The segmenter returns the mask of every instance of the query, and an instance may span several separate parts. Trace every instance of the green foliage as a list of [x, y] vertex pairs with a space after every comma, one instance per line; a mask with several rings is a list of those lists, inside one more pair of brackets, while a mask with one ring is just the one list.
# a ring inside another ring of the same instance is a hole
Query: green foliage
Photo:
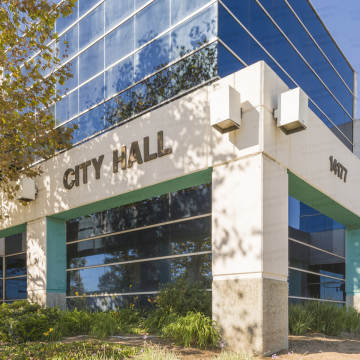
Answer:
[[190, 312], [185, 316], [178, 316], [174, 322], [171, 322], [162, 329], [162, 333], [165, 337], [173, 339], [176, 342], [185, 346], [190, 346], [191, 343], [196, 343], [200, 348], [204, 345], [205, 349], [208, 345], [217, 345], [219, 338], [219, 329], [217, 323], [201, 313]]
[[44, 333], [54, 326], [60, 317], [60, 310], [57, 308], [52, 308], [42, 309], [38, 304], [31, 304], [25, 300], [20, 302], [15, 302], [12, 304], [2, 304], [0, 308], [0, 340], [7, 342], [18, 342], [35, 341], [44, 339]]
[[190, 283], [186, 280], [180, 279], [172, 283], [169, 283], [160, 289], [159, 293], [156, 298], [157, 308], [162, 311], [171, 312], [185, 316], [190, 311], [202, 312], [204, 314], [211, 317], [211, 293], [206, 291], [206, 287], [200, 283]]
[[314, 317], [312, 313], [305, 307], [300, 303], [295, 305], [293, 304], [289, 304], [289, 320], [288, 318], [289, 326], [289, 333], [293, 335], [303, 335], [306, 331], [310, 330], [314, 322]]
[[343, 331], [354, 332], [360, 330], [360, 313], [351, 307], [347, 308], [338, 304], [330, 302], [322, 302], [314, 300], [295, 305], [289, 304], [289, 334], [300, 335], [308, 331], [315, 333], [323, 333], [332, 336], [337, 336]]
[[332, 336], [336, 336], [340, 334], [345, 328], [346, 307], [342, 307], [335, 303], [330, 302], [310, 301], [306, 303], [306, 307], [307, 311], [313, 314], [314, 319], [314, 323], [311, 329], [314, 332], [318, 333], [320, 332]]
[[94, 318], [91, 326], [90, 333], [93, 336], [100, 339], [105, 339], [106, 337], [114, 335], [116, 328], [116, 321], [113, 317], [109, 316], [109, 314], [101, 312], [93, 315]]
[[159, 309], [153, 309], [149, 312], [148, 312], [147, 316], [144, 322], [144, 327], [147, 331], [151, 333], [155, 333], [161, 331], [161, 329], [170, 323], [176, 321], [176, 320], [178, 316], [172, 312]]
[[91, 359], [95, 360], [120, 359], [139, 353], [139, 349], [134, 347], [129, 347], [122, 345], [112, 343], [96, 341], [88, 341], [84, 342], [74, 342], [69, 344], [57, 343], [30, 343], [13, 346], [5, 346], [0, 345], [0, 353], [2, 359], [20, 360], [37, 359], [54, 359], [59, 360], [72, 359], [76, 360]]
[[359, 330], [360, 328], [360, 313], [355, 310], [352, 306], [351, 306], [347, 308], [345, 323], [345, 327], [347, 331], [351, 332], [355, 332]]

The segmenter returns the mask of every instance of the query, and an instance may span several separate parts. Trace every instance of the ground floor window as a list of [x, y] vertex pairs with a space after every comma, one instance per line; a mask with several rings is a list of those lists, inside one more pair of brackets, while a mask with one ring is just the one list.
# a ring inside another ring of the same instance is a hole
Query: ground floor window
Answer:
[[179, 278], [187, 279], [191, 282], [201, 281], [210, 289], [212, 280], [211, 261], [211, 182], [163, 195], [78, 218], [67, 222], [67, 302], [69, 308], [76, 307], [80, 297], [91, 308], [112, 308], [124, 305], [130, 297], [138, 297], [139, 304], [147, 304], [147, 297], [156, 294], [160, 286]]
[[5, 302], [14, 302], [12, 301], [27, 299], [27, 279], [26, 250], [26, 232], [21, 233], [0, 239], [0, 301]]
[[346, 279], [345, 274], [345, 227], [337, 222], [312, 208], [289, 196], [289, 297], [290, 301], [295, 302], [314, 299], [345, 303], [346, 299], [345, 286]]

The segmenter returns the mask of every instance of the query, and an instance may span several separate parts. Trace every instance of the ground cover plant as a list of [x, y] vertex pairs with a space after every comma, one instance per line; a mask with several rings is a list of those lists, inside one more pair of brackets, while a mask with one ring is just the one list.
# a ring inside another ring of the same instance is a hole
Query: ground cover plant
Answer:
[[331, 302], [323, 302], [315, 300], [302, 303], [295, 304], [289, 304], [289, 333], [293, 335], [301, 335], [307, 332], [316, 333], [323, 333], [330, 336], [338, 336], [342, 331], [353, 332], [360, 331], [360, 313], [356, 311], [353, 307], [347, 307]]
[[13, 345], [0, 345], [0, 359], [22, 360], [35, 359], [44, 359], [65, 360], [70, 359], [74, 360], [93, 359], [103, 360], [112, 359], [121, 359], [141, 353], [139, 348], [126, 346], [117, 344], [99, 341], [89, 341], [83, 342], [77, 341], [69, 344], [59, 343], [43, 343], [43, 342], [19, 344]]
[[[145, 308], [135, 307], [136, 296], [128, 307], [104, 312], [90, 312], [84, 305], [82, 310], [61, 311], [57, 308], [42, 309], [39, 305], [23, 301], [0, 305], [0, 341], [12, 344], [19, 344], [27, 342], [42, 341], [42, 342], [57, 341], [69, 336], [86, 335], [99, 339], [103, 339], [116, 334], [155, 334], [172, 340], [178, 344], [188, 346], [195, 344], [200, 347], [206, 347], [210, 345], [216, 346], [219, 341], [219, 327], [209, 316], [211, 307], [211, 294], [200, 284], [191, 284], [180, 279], [176, 284], [169, 284], [161, 288], [159, 295], [155, 298], [149, 298], [149, 306]], [[86, 304], [86, 298], [82, 295], [79, 299], [79, 304]]]

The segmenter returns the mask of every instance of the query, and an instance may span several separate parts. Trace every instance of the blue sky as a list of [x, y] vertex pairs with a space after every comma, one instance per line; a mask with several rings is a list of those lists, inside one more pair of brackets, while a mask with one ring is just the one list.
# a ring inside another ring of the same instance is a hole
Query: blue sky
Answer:
[[[358, 84], [360, 85], [360, 5], [360, 0], [310, 0], [330, 32], [358, 75]], [[359, 107], [360, 95], [360, 87], [358, 85], [358, 105], [357, 118], [360, 118], [360, 111]]]

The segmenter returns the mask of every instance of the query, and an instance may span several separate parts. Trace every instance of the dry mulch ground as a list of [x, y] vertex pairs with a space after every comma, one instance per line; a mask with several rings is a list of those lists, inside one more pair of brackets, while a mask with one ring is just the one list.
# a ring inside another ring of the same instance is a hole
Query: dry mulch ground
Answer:
[[[279, 359], [294, 360], [340, 360], [345, 359], [360, 360], [360, 334], [344, 333], [337, 337], [332, 337], [319, 334], [313, 335], [309, 334], [301, 336], [289, 336], [289, 350], [283, 350], [277, 354]], [[191, 360], [210, 359], [215, 355], [219, 354], [220, 350], [211, 347], [206, 350], [200, 350], [194, 347], [188, 348], [177, 346], [170, 342], [153, 336], [149, 336], [146, 340], [147, 344], [158, 345], [174, 351], [178, 354], [181, 359], [186, 360]], [[121, 337], [117, 336], [107, 339], [107, 341], [119, 343], [126, 345], [144, 347], [144, 341], [142, 336], [136, 335], [127, 335]], [[72, 337], [64, 340], [64, 342], [70, 342], [85, 339], [80, 337]], [[266, 359], [262, 357], [257, 359]]]

